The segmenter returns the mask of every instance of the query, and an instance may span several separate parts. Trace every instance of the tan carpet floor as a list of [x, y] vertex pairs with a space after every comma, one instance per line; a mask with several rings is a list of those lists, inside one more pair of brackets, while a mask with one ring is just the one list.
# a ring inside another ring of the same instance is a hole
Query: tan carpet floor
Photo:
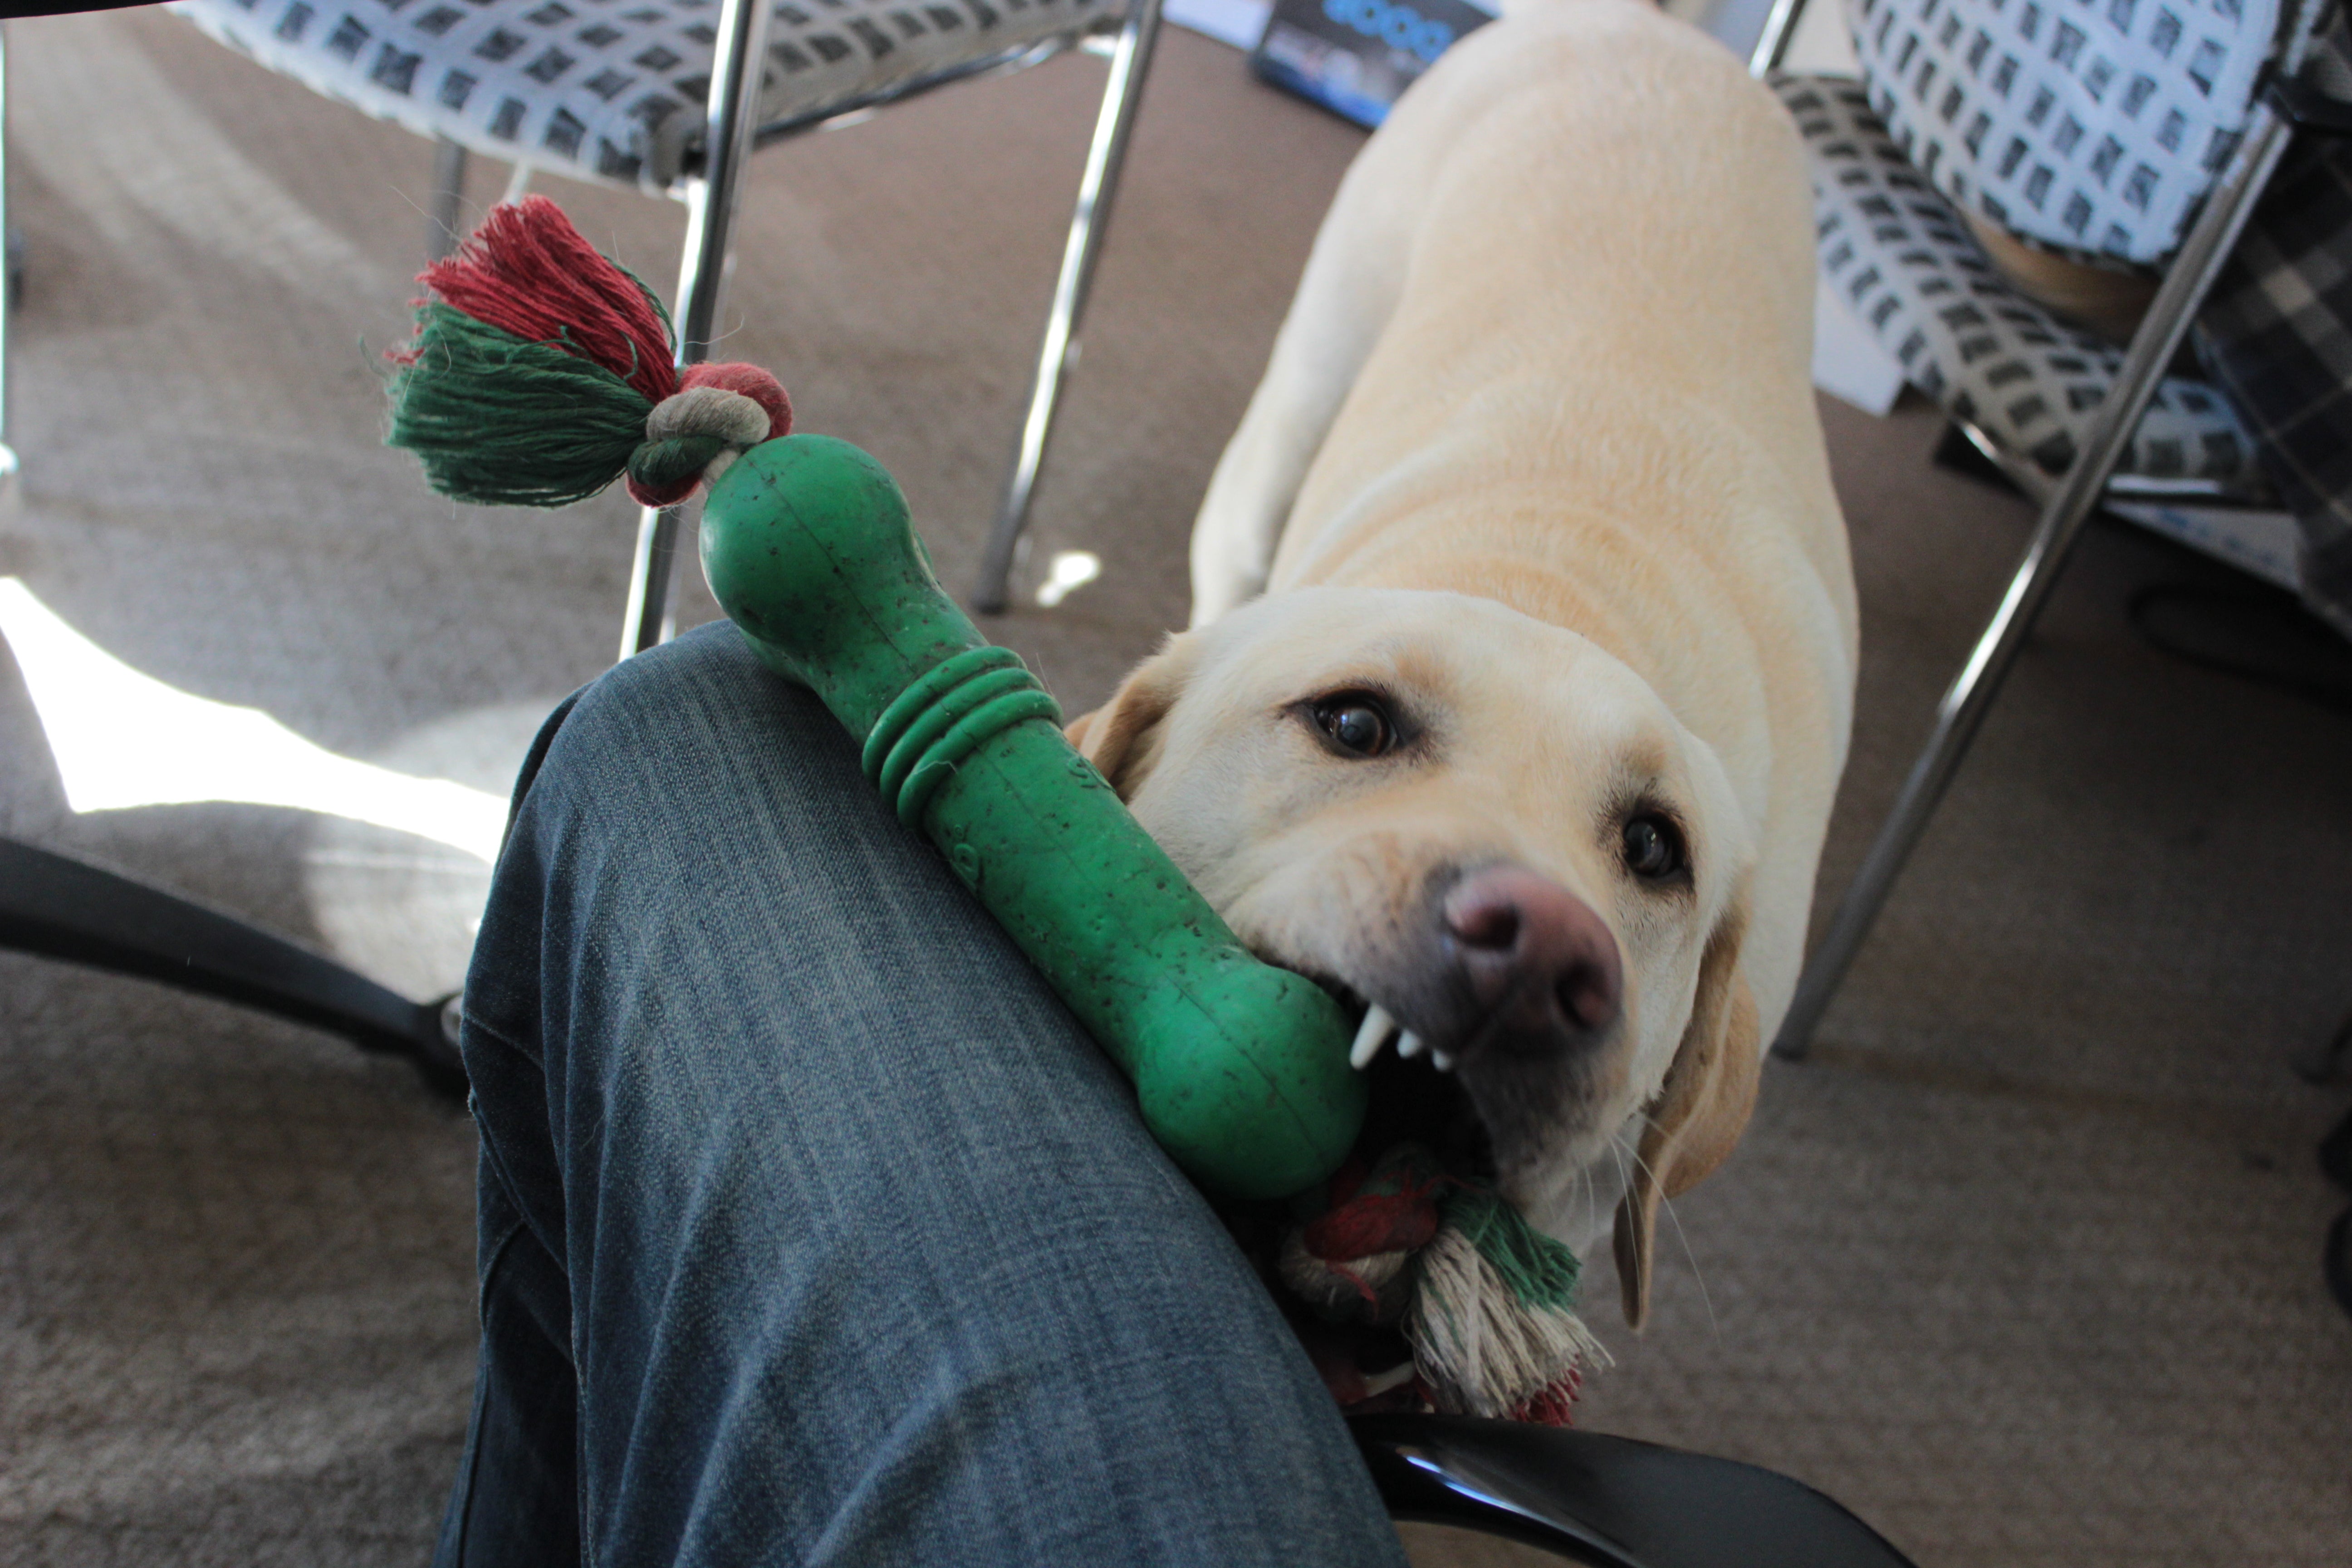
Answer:
[[[1677, 1205], [1658, 1321], [1641, 1342], [1593, 1310], [1620, 1363], [1591, 1385], [1584, 1423], [1759, 1460], [1828, 1489], [1931, 1568], [2340, 1564], [2352, 1560], [2352, 1324], [2326, 1298], [2315, 1264], [2333, 1195], [2311, 1149], [2347, 1099], [2286, 1070], [2352, 1000], [2352, 734], [2340, 716], [2168, 661], [2133, 637], [2122, 606], [2138, 584], [2225, 575], [2152, 539], [2096, 528], [1806, 1066], [1771, 1068], [1755, 1131], [1725, 1173]], [[534, 716], [610, 659], [634, 520], [613, 500], [557, 516], [454, 512], [380, 446], [379, 349], [401, 336], [430, 151], [147, 13], [13, 23], [12, 185], [28, 249], [13, 429], [26, 471], [0, 530], [0, 567], [121, 660], [194, 694], [261, 709], [335, 752], [500, 788]], [[0, 955], [0, 1564], [416, 1564], [425, 1555], [460, 1437], [471, 1373], [470, 1131], [405, 1075], [320, 1036], [135, 983]], [[805, 425], [867, 445], [901, 477], [948, 579], [969, 574], [1011, 437], [1102, 66], [1069, 58], [761, 155], [751, 180], [728, 346], [788, 380]], [[1031, 575], [1060, 550], [1098, 552], [1101, 580], [996, 626], [1080, 710], [1181, 617], [1190, 510], [1255, 379], [1319, 216], [1360, 133], [1251, 81], [1233, 50], [1175, 33], [1156, 68], [1041, 503]], [[130, 870], [332, 949], [419, 995], [454, 982], [480, 871], [458, 855], [299, 811], [214, 804], [73, 815], [22, 684], [0, 659], [0, 830]], [[1927, 465], [1937, 421], [1917, 407], [1880, 422], [1825, 406], [1863, 590], [1866, 642], [1859, 730], [1823, 881], [1842, 884], [2022, 540], [2021, 505]], [[670, 278], [682, 216], [667, 203], [548, 182], [590, 234], [658, 281]], [[1424, 1563], [1503, 1557], [1423, 1536]]]

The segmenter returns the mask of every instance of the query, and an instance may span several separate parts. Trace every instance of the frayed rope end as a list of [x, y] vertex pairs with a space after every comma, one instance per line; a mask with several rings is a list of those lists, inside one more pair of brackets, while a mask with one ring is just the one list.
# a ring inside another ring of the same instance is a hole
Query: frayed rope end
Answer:
[[458, 500], [484, 504], [562, 505], [592, 496], [624, 477], [632, 498], [649, 507], [677, 506], [719, 476], [741, 450], [791, 432], [791, 399], [772, 374], [750, 364], [674, 365], [670, 323], [657, 299], [633, 274], [594, 251], [552, 201], [534, 196], [495, 208], [457, 253], [419, 276], [434, 296], [418, 303], [415, 338], [387, 356], [396, 364], [387, 444], [418, 451], [434, 489]]
[[1585, 1364], [1604, 1365], [1612, 1359], [1574, 1312], [1580, 1266], [1571, 1248], [1536, 1229], [1500, 1194], [1446, 1174], [1428, 1150], [1409, 1142], [1391, 1149], [1368, 1172], [1353, 1164], [1331, 1181], [1323, 1212], [1286, 1235], [1275, 1268], [1286, 1286], [1328, 1322], [1399, 1327], [1411, 1348], [1419, 1384], [1430, 1404], [1441, 1411], [1553, 1425], [1567, 1425]]

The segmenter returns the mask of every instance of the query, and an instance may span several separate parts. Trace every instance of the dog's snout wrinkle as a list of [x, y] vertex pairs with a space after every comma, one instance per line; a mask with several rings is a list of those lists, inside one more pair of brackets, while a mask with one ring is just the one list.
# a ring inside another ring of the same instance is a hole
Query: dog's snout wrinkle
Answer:
[[1521, 927], [1520, 910], [1516, 903], [1501, 900], [1456, 900], [1449, 901], [1445, 913], [1447, 925], [1458, 942], [1472, 950], [1498, 952], [1507, 955], [1517, 946]]
[[1565, 1049], [1600, 1036], [1617, 1018], [1622, 998], [1622, 965], [1617, 942], [1601, 916], [1566, 887], [1524, 867], [1502, 864], [1466, 873], [1450, 889], [1440, 905], [1441, 921], [1452, 960], [1474, 1006], [1486, 1021], [1482, 1032], [1506, 1047], [1524, 1052]]

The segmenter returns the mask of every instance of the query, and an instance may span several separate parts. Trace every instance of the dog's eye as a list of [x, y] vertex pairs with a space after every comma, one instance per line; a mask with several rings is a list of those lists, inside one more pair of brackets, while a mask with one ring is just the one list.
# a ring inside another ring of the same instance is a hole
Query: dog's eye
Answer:
[[1363, 757], [1377, 757], [1392, 748], [1396, 731], [1390, 715], [1378, 700], [1364, 693], [1344, 693], [1315, 702], [1311, 710], [1317, 726], [1344, 751]]
[[1635, 876], [1649, 880], [1664, 879], [1682, 870], [1686, 859], [1681, 835], [1671, 821], [1656, 814], [1643, 814], [1629, 819], [1622, 832], [1625, 864]]

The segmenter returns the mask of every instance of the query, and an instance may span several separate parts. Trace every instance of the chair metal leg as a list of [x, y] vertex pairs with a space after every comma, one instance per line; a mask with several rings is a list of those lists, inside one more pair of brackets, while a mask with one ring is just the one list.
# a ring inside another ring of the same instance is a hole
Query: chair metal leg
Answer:
[[1018, 441], [1002, 501], [986, 543], [971, 604], [981, 614], [1000, 614], [1007, 607], [1010, 573], [1024, 529], [1065, 374], [1077, 355], [1076, 327], [1086, 304], [1103, 229], [1107, 224], [1160, 22], [1161, 0], [1132, 0], [1127, 19], [1116, 44]]
[[1902, 868], [1917, 843], [2036, 619], [2083, 526], [2101, 500], [2106, 480], [2289, 142], [2290, 126], [2259, 104], [2230, 168], [2217, 184], [2175, 259], [2090, 426], [2083, 447], [2043, 506], [2028, 547], [1997, 610], [1937, 710], [1936, 727], [1801, 980], [1773, 1048], [1782, 1058], [1801, 1058]]
[[363, 1049], [407, 1057], [430, 1088], [449, 1097], [463, 1097], [467, 1084], [446, 1003], [415, 1003], [331, 961], [251, 925], [100, 868], [21, 843], [0, 837], [0, 949], [24, 952], [155, 981], [182, 990], [219, 997], [344, 1036]]
[[16, 306], [19, 279], [9, 220], [6, 148], [7, 69], [5, 25], [0, 25], [0, 495], [13, 483], [20, 464], [10, 439], [9, 414], [10, 368], [13, 327], [12, 313]]
[[[688, 178], [686, 194], [688, 215], [677, 297], [677, 364], [682, 368], [708, 358], [719, 315], [744, 165], [751, 152], [772, 6], [768, 0], [722, 0], [701, 169]], [[675, 510], [643, 509], [619, 656], [623, 659], [658, 644], [670, 635], [670, 587], [678, 522]]]
[[428, 209], [427, 252], [430, 261], [443, 260], [456, 249], [462, 236], [464, 184], [469, 157], [466, 146], [444, 136], [436, 139], [435, 148], [434, 187]]
[[1750, 76], [1763, 78], [1781, 66], [1803, 13], [1807, 0], [1773, 0], [1762, 29], [1752, 48], [1749, 59]]
[[499, 199], [502, 205], [519, 204], [529, 194], [534, 174], [534, 165], [525, 160], [519, 159], [512, 163], [509, 180]]

